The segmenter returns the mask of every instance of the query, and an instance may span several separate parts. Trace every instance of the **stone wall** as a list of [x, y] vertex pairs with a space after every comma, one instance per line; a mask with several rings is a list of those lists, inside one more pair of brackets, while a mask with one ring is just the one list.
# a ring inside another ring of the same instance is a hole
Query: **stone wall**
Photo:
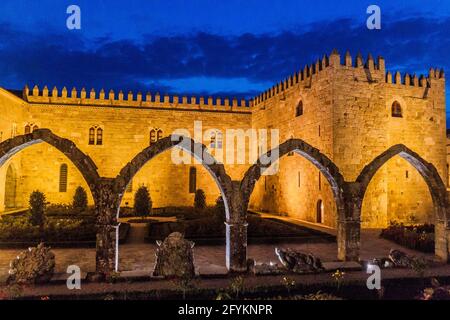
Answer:
[[[15, 134], [23, 134], [26, 125], [36, 125], [40, 128], [50, 128], [53, 133], [71, 140], [96, 163], [100, 176], [114, 178], [127, 163], [149, 144], [151, 129], [160, 129], [164, 137], [173, 133], [176, 129], [185, 128], [196, 141], [203, 140], [194, 134], [194, 121], [202, 121], [202, 131], [215, 128], [224, 132], [228, 129], [279, 129], [279, 144], [291, 138], [301, 139], [318, 149], [336, 164], [346, 181], [354, 181], [364, 167], [392, 145], [403, 144], [434, 165], [443, 179], [447, 176], [445, 121], [445, 81], [443, 73], [433, 70], [425, 77], [402, 76], [386, 72], [384, 59], [345, 56], [334, 52], [282, 81], [249, 102], [223, 99], [174, 97], [154, 95], [127, 95], [101, 92], [71, 91], [25, 90], [24, 100], [0, 88], [0, 110], [5, 116], [0, 119], [0, 130], [3, 138], [9, 138], [15, 126]], [[317, 204], [319, 200], [323, 202], [324, 211], [323, 224], [336, 227], [336, 206], [330, 186], [325, 177], [311, 161], [298, 154], [288, 154], [276, 163], [277, 173], [261, 177], [257, 183], [250, 200], [250, 207], [257, 210], [284, 214], [317, 223]], [[362, 227], [384, 227], [392, 220], [406, 222], [433, 220], [433, 205], [427, 186], [415, 168], [402, 158], [395, 157], [382, 166], [374, 176], [365, 195], [362, 211]], [[71, 203], [74, 188], [85, 184], [79, 172], [62, 153], [45, 144], [39, 144], [22, 151], [11, 159], [18, 174], [18, 205], [26, 205], [28, 194], [35, 189], [43, 189], [50, 202]], [[122, 205], [132, 205], [135, 190], [141, 184], [149, 187], [154, 207], [189, 205], [193, 202], [193, 194], [189, 192], [189, 169], [194, 166], [197, 170], [197, 187], [205, 190], [208, 204], [213, 204], [220, 193], [215, 183], [205, 168], [197, 164], [174, 165], [171, 160], [171, 151], [165, 151], [147, 164], [134, 176], [131, 191], [124, 194]], [[232, 165], [225, 163], [225, 169], [233, 180], [240, 181], [249, 167], [249, 163]], [[59, 167], [67, 162], [69, 175], [67, 192], [58, 192]], [[103, 145], [89, 145], [89, 127], [103, 128]], [[8, 162], [0, 168], [0, 211], [4, 209], [5, 181]], [[391, 107], [395, 100], [402, 106], [402, 118], [391, 116]], [[300, 100], [303, 106], [302, 115], [296, 115]], [[209, 147], [209, 136], [201, 142]], [[248, 155], [248, 143], [244, 148]], [[213, 154], [219, 150], [210, 149]]]

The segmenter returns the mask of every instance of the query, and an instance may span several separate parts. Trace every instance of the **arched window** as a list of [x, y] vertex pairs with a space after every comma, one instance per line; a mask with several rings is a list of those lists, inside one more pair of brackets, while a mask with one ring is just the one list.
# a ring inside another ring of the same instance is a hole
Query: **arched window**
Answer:
[[402, 108], [399, 102], [398, 101], [394, 101], [391, 108], [391, 113], [392, 117], [397, 117], [401, 118], [403, 117], [402, 112]]
[[30, 125], [26, 125], [24, 131], [25, 134], [30, 134], [31, 133], [31, 129]]
[[316, 222], [319, 223], [323, 223], [324, 217], [324, 208], [323, 201], [319, 199], [317, 202], [316, 213]]
[[163, 138], [163, 131], [160, 129], [151, 129], [150, 132], [150, 146], [157, 142], [159, 140]]
[[34, 125], [32, 131], [34, 131], [40, 128], [36, 125]]
[[222, 149], [223, 141], [222, 133], [219, 131], [215, 132], [212, 132], [211, 134], [210, 147], [212, 149]]
[[303, 115], [303, 103], [301, 100], [296, 107], [295, 114], [296, 117], [298, 117], [302, 115]]
[[157, 140], [159, 140], [163, 138], [163, 132], [160, 128], [157, 132]]
[[67, 185], [68, 169], [67, 164], [62, 164], [60, 167], [59, 187], [59, 192], [67, 192]]
[[89, 145], [94, 145], [95, 143], [95, 128], [93, 127], [92, 126], [89, 130]]
[[191, 167], [189, 173], [189, 193], [195, 193], [196, 191], [196, 169], [195, 167]]
[[102, 145], [103, 143], [103, 129], [99, 127], [95, 126], [94, 126], [89, 129], [89, 145]]
[[102, 145], [103, 143], [103, 129], [99, 128], [97, 130], [97, 139], [96, 144], [98, 145]]

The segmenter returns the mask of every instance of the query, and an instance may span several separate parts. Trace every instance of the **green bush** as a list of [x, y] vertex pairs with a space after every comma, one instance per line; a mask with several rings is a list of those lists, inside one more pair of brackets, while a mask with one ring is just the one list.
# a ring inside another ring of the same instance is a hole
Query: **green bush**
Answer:
[[144, 217], [150, 215], [151, 210], [152, 206], [152, 203], [148, 189], [144, 186], [142, 186], [136, 191], [135, 195], [134, 204], [134, 211], [136, 216], [139, 216]]
[[200, 210], [200, 211], [206, 208], [206, 197], [204, 191], [201, 189], [197, 189], [195, 193], [194, 202], [194, 209], [196, 210]]
[[40, 226], [42, 229], [45, 221], [45, 214], [46, 200], [45, 196], [42, 192], [38, 191], [35, 191], [31, 193], [29, 201], [30, 209], [30, 221], [33, 226]]
[[39, 240], [43, 240], [47, 242], [83, 241], [94, 241], [96, 237], [96, 230], [95, 225], [91, 219], [56, 218], [47, 218], [43, 226], [43, 230], [41, 231], [39, 226], [32, 225], [29, 218], [25, 216], [20, 216], [14, 217], [5, 217], [0, 220], [0, 241], [21, 242], [35, 242]]
[[74, 209], [80, 212], [86, 211], [88, 203], [87, 196], [87, 194], [84, 188], [80, 186], [76, 189], [73, 199], [73, 203], [72, 205]]

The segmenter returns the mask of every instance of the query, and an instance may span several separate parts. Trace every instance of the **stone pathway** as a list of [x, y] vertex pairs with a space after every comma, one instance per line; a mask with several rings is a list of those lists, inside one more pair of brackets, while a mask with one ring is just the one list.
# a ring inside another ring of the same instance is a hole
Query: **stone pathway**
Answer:
[[[128, 243], [119, 246], [119, 265], [121, 271], [150, 271], [154, 269], [156, 244], [142, 243], [146, 232], [144, 224], [133, 226]], [[279, 262], [274, 252], [275, 247], [288, 247], [313, 253], [324, 261], [336, 261], [337, 253], [337, 243], [285, 243], [283, 244], [261, 244], [248, 246], [248, 257], [254, 259], [258, 262]], [[400, 246], [396, 244], [378, 237], [380, 230], [369, 229], [361, 231], [361, 259], [387, 256], [391, 248], [397, 248], [411, 255], [422, 256], [432, 259], [433, 254], [423, 254]], [[68, 266], [74, 264], [78, 265], [83, 272], [95, 271], [95, 248], [75, 248], [73, 249], [54, 249], [57, 264], [56, 272], [65, 272]], [[194, 247], [195, 263], [199, 270], [222, 270], [225, 266], [225, 245], [217, 246], [198, 246]], [[9, 262], [22, 250], [17, 249], [0, 249], [0, 279], [8, 273]], [[290, 222], [302, 224], [302, 222], [293, 220]]]

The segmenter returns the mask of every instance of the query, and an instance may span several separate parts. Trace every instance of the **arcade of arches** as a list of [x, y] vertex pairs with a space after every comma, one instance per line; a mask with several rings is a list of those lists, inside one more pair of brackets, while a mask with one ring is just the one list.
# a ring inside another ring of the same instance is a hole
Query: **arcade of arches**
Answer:
[[[115, 232], [120, 204], [127, 200], [127, 190], [133, 182], [140, 184], [153, 167], [159, 168], [165, 163], [172, 148], [179, 149], [197, 159], [207, 159], [202, 164], [208, 175], [195, 175], [196, 186], [208, 190], [208, 202], [212, 203], [220, 192], [224, 199], [226, 210], [226, 266], [230, 271], [239, 272], [247, 269], [247, 209], [264, 205], [265, 191], [273, 192], [279, 198], [283, 198], [283, 188], [288, 191], [284, 196], [289, 199], [286, 203], [294, 208], [302, 206], [299, 202], [303, 193], [308, 194], [308, 188], [318, 187], [324, 195], [318, 199], [312, 199], [310, 207], [298, 208], [301, 217], [301, 210], [307, 210], [311, 222], [329, 224], [337, 229], [337, 250], [339, 260], [359, 260], [361, 221], [365, 219], [364, 207], [372, 204], [368, 197], [380, 171], [395, 167], [400, 160], [410, 166], [404, 179], [414, 179], [415, 184], [427, 186], [434, 214], [430, 217], [418, 217], [422, 219], [432, 219], [436, 226], [436, 255], [448, 262], [450, 233], [448, 227], [448, 201], [446, 188], [435, 167], [413, 151], [402, 145], [394, 145], [365, 166], [354, 181], [346, 181], [336, 165], [316, 148], [299, 139], [288, 139], [277, 147], [279, 157], [276, 162], [279, 167], [278, 175], [263, 175], [270, 169], [259, 161], [242, 172], [242, 180], [232, 180], [223, 164], [217, 163], [206, 147], [191, 140], [187, 147], [179, 136], [162, 138], [140, 152], [118, 172], [115, 178], [101, 177], [94, 161], [69, 140], [61, 138], [47, 129], [37, 129], [29, 134], [13, 138], [0, 143], [0, 169], [5, 178], [5, 189], [2, 195], [6, 208], [14, 207], [21, 201], [17, 191], [22, 188], [14, 162], [15, 155], [19, 153], [24, 155], [38, 146], [52, 149], [55, 154], [63, 154], [55, 163], [55, 176], [60, 178], [53, 182], [57, 190], [73, 189], [70, 173], [75, 172], [91, 192], [90, 202], [95, 204], [97, 217], [97, 250], [96, 265], [98, 273], [107, 273], [114, 269], [115, 249]], [[203, 170], [191, 170], [199, 165], [183, 165], [178, 170], [169, 174], [186, 174], [192, 177], [192, 172], [199, 172]], [[170, 204], [162, 191], [160, 195], [152, 195], [158, 202]], [[172, 180], [166, 176], [167, 172], [156, 172], [157, 181]], [[285, 168], [289, 162], [299, 166], [290, 172]], [[179, 186], [184, 192], [189, 195], [190, 184]], [[309, 167], [308, 174], [302, 175], [301, 166]], [[278, 190], [273, 188], [272, 179], [277, 179]], [[23, 157], [20, 161], [32, 161], [30, 157]], [[330, 195], [333, 200], [327, 202]]]

